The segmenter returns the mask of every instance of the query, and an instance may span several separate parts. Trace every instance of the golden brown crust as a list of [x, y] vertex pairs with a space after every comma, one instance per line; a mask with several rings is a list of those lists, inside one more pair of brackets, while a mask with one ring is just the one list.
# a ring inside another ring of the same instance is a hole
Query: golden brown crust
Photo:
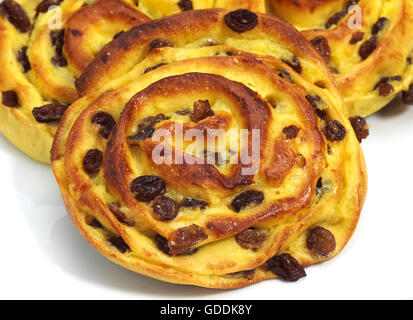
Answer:
[[[90, 243], [112, 261], [128, 269], [164, 281], [224, 289], [242, 287], [277, 276], [267, 268], [266, 261], [281, 253], [289, 253], [305, 266], [331, 259], [342, 250], [354, 231], [366, 193], [366, 171], [361, 149], [346, 117], [342, 115], [342, 104], [333, 79], [326, 66], [310, 44], [286, 24], [261, 14], [256, 29], [239, 35], [227, 29], [224, 21], [225, 9], [185, 13], [133, 29], [106, 47], [102, 54], [111, 53], [106, 65], [98, 58], [90, 65], [106, 83], [104, 86], [89, 70], [79, 83], [89, 93], [69, 107], [60, 126], [52, 151], [53, 168], [68, 210], [77, 227]], [[222, 166], [177, 164], [174, 170], [167, 164], [156, 164], [150, 154], [160, 142], [150, 139], [127, 139], [138, 135], [138, 126], [149, 122], [157, 129], [169, 129], [180, 122], [185, 130], [192, 128], [259, 129], [263, 138], [260, 144], [260, 171], [249, 180], [250, 185], [237, 185], [236, 163]], [[181, 207], [176, 217], [163, 222], [154, 213], [154, 202], [137, 202], [137, 191], [132, 182], [145, 175], [154, 175], [166, 181], [158, 190], [180, 204], [186, 197], [204, 201], [207, 205], [196, 208]], [[336, 249], [327, 257], [319, 257], [306, 247], [307, 232], [317, 225], [329, 230], [335, 235]], [[252, 227], [265, 233], [266, 239], [258, 250], [249, 250], [239, 245], [234, 236]], [[84, 169], [84, 156], [92, 149], [103, 152], [103, 168], [95, 175], [89, 175]], [[117, 123], [108, 140], [99, 134], [100, 128], [92, 120], [99, 111], [109, 114]], [[192, 110], [194, 103], [207, 100], [213, 113], [197, 122], [184, 110]], [[336, 141], [328, 140], [324, 134], [328, 121], [337, 120], [344, 126], [345, 136]], [[237, 197], [250, 190], [256, 191], [254, 205], [245, 208], [233, 203]], [[149, 51], [149, 42], [158, 38], [173, 41], [175, 48], [166, 47]], [[113, 203], [134, 225], [122, 223], [110, 208]], [[309, 96], [318, 101], [317, 107], [325, 111], [325, 119], [318, 118]], [[301, 65], [300, 73], [295, 71], [297, 58]], [[147, 117], [157, 117], [155, 122], [149, 121]], [[264, 33], [266, 41], [259, 39]], [[121, 78], [111, 79], [118, 74]]]

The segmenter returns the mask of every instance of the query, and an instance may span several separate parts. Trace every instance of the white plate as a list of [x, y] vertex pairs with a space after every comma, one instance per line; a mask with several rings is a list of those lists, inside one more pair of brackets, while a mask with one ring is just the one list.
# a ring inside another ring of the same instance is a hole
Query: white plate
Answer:
[[307, 269], [308, 276], [297, 283], [286, 283], [278, 280], [268, 281], [241, 290], [219, 291], [164, 283], [135, 274], [119, 267], [107, 260], [86, 243], [73, 225], [67, 215], [51, 170], [48, 166], [34, 162], [17, 150], [0, 135], [0, 176], [1, 220], [0, 243], [1, 252], [0, 269], [0, 299], [26, 298], [81, 299], [286, 299], [306, 299], [413, 298], [413, 211], [412, 207], [413, 191], [413, 107], [404, 107], [395, 103], [369, 119], [372, 134], [362, 145], [366, 156], [369, 173], [369, 188], [368, 197], [356, 232], [349, 244], [341, 254], [333, 260]]

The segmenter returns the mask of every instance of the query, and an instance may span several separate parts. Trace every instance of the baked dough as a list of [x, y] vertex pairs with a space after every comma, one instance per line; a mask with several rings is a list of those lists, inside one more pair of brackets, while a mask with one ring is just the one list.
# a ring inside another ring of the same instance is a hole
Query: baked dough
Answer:
[[[67, 110], [59, 128], [52, 151], [52, 166], [70, 216], [82, 235], [107, 258], [128, 269], [163, 281], [222, 289], [242, 287], [277, 276], [294, 282], [305, 275], [304, 267], [332, 258], [343, 249], [355, 229], [366, 194], [366, 171], [362, 151], [344, 111], [333, 77], [317, 52], [303, 36], [288, 24], [278, 19], [244, 10], [232, 12], [222, 9], [187, 12], [133, 28], [106, 46], [76, 82], [82, 97]], [[212, 153], [212, 159], [222, 159], [217, 164], [209, 163], [210, 150], [195, 154], [175, 139], [163, 140], [170, 149], [164, 149], [163, 156], [170, 154], [166, 150], [183, 150], [201, 162], [159, 162], [152, 156], [163, 141], [153, 138], [161, 129], [174, 133], [180, 125], [185, 132], [198, 128], [207, 138], [209, 129], [223, 129], [242, 146], [235, 151], [226, 139], [221, 154]], [[255, 144], [254, 131], [259, 133], [259, 172], [245, 174], [243, 162], [232, 163]], [[242, 128], [248, 133], [244, 144], [237, 134]]]
[[[4, 0], [0, 6], [0, 63], [3, 69], [0, 78], [0, 131], [16, 146], [31, 157], [42, 162], [49, 163], [51, 145], [61, 117], [67, 106], [78, 98], [74, 83], [88, 64], [105, 45], [112, 40], [114, 36], [135, 26], [153, 19], [176, 13], [184, 10], [210, 8], [215, 5], [236, 8], [241, 4], [238, 0], [222, 0], [218, 1], [206, 0], [159, 0], [155, 1], [111, 0]], [[265, 7], [260, 0], [242, 1], [242, 6], [257, 11], [265, 11]]]
[[413, 99], [413, 2], [409, 0], [315, 0], [270, 0], [273, 6], [274, 14], [286, 20], [302, 31], [305, 36], [315, 44], [335, 74], [341, 93], [344, 98], [350, 116], [367, 116], [379, 110], [395, 98], [400, 92], [404, 91], [405, 102], [410, 104]]

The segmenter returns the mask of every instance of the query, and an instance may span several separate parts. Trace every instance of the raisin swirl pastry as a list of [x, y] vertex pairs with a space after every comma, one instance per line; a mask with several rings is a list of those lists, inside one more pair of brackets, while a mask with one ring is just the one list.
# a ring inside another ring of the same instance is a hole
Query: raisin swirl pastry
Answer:
[[285, 0], [271, 0], [275, 14], [291, 23], [305, 34], [318, 50], [335, 74], [342, 94], [344, 98], [351, 116], [367, 116], [379, 110], [391, 101], [402, 91], [404, 103], [413, 104], [413, 2], [409, 0], [326, 0], [322, 1], [300, 0], [293, 1]]
[[104, 45], [112, 40], [116, 33], [152, 20], [129, 1], [115, 0], [99, 0], [95, 1], [77, 0], [5, 0], [0, 3], [0, 63], [3, 69], [0, 78], [1, 103], [0, 108], [0, 130], [11, 142], [34, 159], [44, 162], [50, 162], [50, 149], [59, 122], [68, 105], [79, 97], [74, 84], [75, 80]]
[[[90, 65], [77, 83], [84, 95], [68, 109], [60, 125], [52, 151], [52, 165], [70, 216], [82, 235], [107, 258], [128, 269], [163, 281], [222, 289], [243, 287], [264, 280], [278, 277], [294, 282], [305, 275], [304, 267], [334, 257], [342, 250], [355, 229], [366, 194], [366, 172], [362, 151], [348, 120], [341, 114], [342, 103], [331, 74], [316, 51], [300, 33], [282, 20], [244, 10], [231, 12], [222, 9], [186, 12], [134, 28], [109, 44]], [[206, 147], [205, 141], [214, 136], [215, 129], [226, 133], [218, 151]], [[193, 132], [201, 139], [200, 150], [191, 147]], [[179, 132], [190, 137], [182, 141]], [[163, 131], [164, 138], [156, 138]]]

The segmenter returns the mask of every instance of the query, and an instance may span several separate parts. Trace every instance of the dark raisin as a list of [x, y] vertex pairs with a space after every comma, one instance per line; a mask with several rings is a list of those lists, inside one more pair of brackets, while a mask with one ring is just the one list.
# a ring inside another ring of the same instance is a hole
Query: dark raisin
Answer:
[[[168, 240], [160, 235], [159, 234], [155, 236], [155, 243], [159, 250], [170, 256], [172, 255], [171, 252], [171, 250], [168, 245]], [[197, 252], [197, 249], [195, 248], [191, 248], [180, 254], [178, 254], [182, 256], [185, 255], [191, 255]]]
[[194, 103], [192, 114], [191, 112], [190, 116], [190, 120], [194, 122], [198, 122], [207, 118], [207, 117], [211, 117], [215, 115], [212, 109], [208, 100], [200, 100]]
[[233, 11], [225, 15], [225, 21], [228, 27], [232, 30], [238, 33], [243, 33], [250, 30], [254, 29], [258, 24], [258, 16], [254, 13], [246, 9], [238, 9], [240, 10]]
[[378, 43], [378, 39], [377, 36], [373, 36], [368, 40], [363, 43], [360, 47], [359, 52], [359, 54], [362, 60], [364, 60], [368, 58], [373, 52], [377, 47]]
[[283, 70], [279, 70], [278, 73], [279, 76], [284, 79], [288, 80], [292, 82], [292, 79], [290, 73], [286, 72], [288, 71]]
[[62, 30], [55, 30], [50, 32], [50, 37], [52, 44], [55, 48], [56, 55], [52, 58], [52, 63], [57, 66], [63, 67], [67, 66], [67, 60], [64, 58], [63, 53], [64, 37], [65, 33], [64, 29], [60, 29]]
[[131, 184], [130, 189], [133, 194], [138, 201], [145, 202], [149, 202], [153, 200], [157, 197], [165, 193], [166, 189], [166, 185], [164, 180], [157, 176], [152, 176], [146, 175], [148, 176], [142, 176], [135, 179]]
[[253, 204], [257, 205], [261, 204], [264, 200], [264, 195], [262, 192], [253, 190], [249, 190], [242, 193], [236, 197], [235, 198], [232, 202], [232, 207], [234, 211], [239, 212], [243, 209]]
[[88, 225], [94, 228], [99, 229], [103, 229], [103, 227], [101, 223], [95, 218], [93, 218], [89, 223], [88, 221]]
[[311, 40], [311, 42], [316, 49], [327, 64], [328, 64], [330, 60], [331, 52], [328, 41], [325, 37], [321, 36], [319, 36]]
[[352, 126], [355, 132], [357, 138], [360, 143], [361, 143], [363, 139], [366, 139], [369, 135], [369, 129], [366, 121], [363, 117], [357, 116], [355, 117], [351, 117], [350, 120]]
[[94, 149], [90, 149], [86, 154], [83, 161], [83, 167], [86, 173], [87, 173], [92, 176], [98, 174], [102, 166], [103, 158], [103, 154], [100, 150]]
[[299, 58], [294, 56], [292, 59], [293, 60], [281, 60], [288, 65], [294, 70], [298, 73], [300, 74], [302, 72], [302, 68]]
[[126, 214], [120, 209], [120, 205], [116, 203], [112, 203], [108, 205], [109, 210], [113, 213], [119, 222], [128, 226], [135, 226], [135, 221], [132, 219], [128, 218]]
[[350, 41], [350, 44], [355, 44], [361, 41], [364, 37], [364, 32], [357, 31], [359, 32], [354, 32], [352, 35], [352, 37]]
[[316, 108], [315, 111], [317, 115], [320, 119], [324, 119], [327, 115], [327, 111], [319, 109], [320, 108]]
[[325, 26], [326, 29], [329, 29], [331, 26], [336, 25], [347, 15], [347, 12], [345, 11], [341, 11], [343, 12], [339, 12], [330, 17]]
[[190, 198], [184, 198], [181, 203], [181, 206], [187, 208], [197, 208], [204, 209], [208, 206], [208, 202], [201, 200], [194, 199]]
[[5, 0], [0, 3], [0, 13], [9, 20], [10, 23], [19, 31], [24, 33], [29, 31], [31, 27], [31, 22], [25, 11], [20, 4], [12, 0]]
[[299, 128], [294, 125], [290, 125], [292, 126], [285, 127], [283, 130], [283, 132], [288, 140], [290, 140], [296, 138], [300, 130], [300, 128]]
[[37, 122], [42, 123], [44, 123], [59, 122], [62, 118], [64, 114], [68, 107], [68, 106], [56, 103], [52, 103], [54, 104], [49, 104], [41, 107], [33, 108], [32, 113]]
[[236, 242], [243, 248], [248, 250], [257, 251], [262, 247], [267, 237], [267, 235], [265, 231], [250, 228], [240, 233], [235, 236]]
[[404, 91], [403, 94], [403, 103], [408, 104], [413, 104], [413, 85], [412, 83], [409, 87], [408, 91]]
[[267, 261], [267, 266], [268, 270], [272, 272], [278, 276], [285, 281], [294, 282], [301, 278], [306, 276], [306, 273], [303, 267], [301, 267], [296, 259], [289, 254], [285, 253], [280, 255], [275, 256]]
[[158, 114], [160, 115], [148, 117], [144, 119], [138, 124], [137, 133], [137, 134], [133, 136], [129, 136], [127, 139], [129, 144], [138, 144], [140, 140], [141, 141], [148, 139], [152, 137], [155, 131], [156, 130], [152, 127], [154, 126], [158, 123], [166, 119], [165, 115], [161, 114]]
[[358, 4], [361, 1], [359, 0], [351, 0], [347, 1], [345, 8], [345, 11], [348, 11], [350, 8], [351, 7]]
[[167, 63], [161, 63], [152, 67], [147, 68], [144, 72], [144, 74], [146, 74], [156, 69], [165, 65], [167, 65]]
[[379, 91], [379, 95], [383, 97], [385, 97], [389, 95], [394, 92], [394, 88], [391, 84], [387, 83], [380, 83], [378, 87]]
[[384, 17], [380, 17], [377, 22], [373, 25], [372, 30], [372, 34], [375, 35], [376, 35], [385, 28], [386, 24], [387, 26], [388, 19]]
[[50, 7], [55, 5], [59, 5], [63, 0], [44, 0], [37, 6], [36, 11], [38, 13], [46, 13], [49, 9]]
[[170, 47], [174, 47], [174, 46], [170, 41], [163, 39], [154, 39], [150, 44], [150, 49], [152, 50], [157, 48]]
[[117, 39], [118, 38], [123, 34], [125, 33], [123, 30], [119, 32], [114, 35], [113, 40]]
[[307, 101], [313, 106], [318, 117], [322, 119], [327, 115], [327, 113], [326, 111], [319, 108], [318, 107], [323, 104], [323, 102], [321, 98], [317, 95], [307, 95], [306, 98]]
[[152, 206], [153, 212], [155, 216], [158, 220], [165, 221], [169, 221], [173, 220], [177, 217], [179, 209], [179, 204], [178, 206], [177, 202], [170, 198], [165, 196], [159, 196], [154, 201]]
[[2, 94], [2, 101], [3, 105], [12, 108], [19, 107], [19, 105], [18, 96], [16, 92], [12, 90], [8, 90], [10, 91], [3, 91]]
[[193, 4], [191, 0], [180, 0], [178, 3], [178, 5], [182, 12], [183, 11], [188, 11], [193, 10]]
[[326, 257], [333, 253], [336, 248], [336, 243], [334, 235], [328, 230], [324, 228], [320, 227], [316, 227], [309, 231], [307, 238], [307, 247], [313, 252], [321, 256]]
[[345, 128], [339, 121], [335, 120], [327, 120], [326, 123], [325, 127], [323, 128], [323, 132], [326, 137], [329, 141], [343, 141], [347, 133]]
[[99, 127], [99, 133], [103, 138], [108, 139], [109, 136], [113, 128], [116, 124], [115, 120], [114, 119], [109, 113], [101, 111], [97, 111], [92, 117], [92, 118], [91, 122], [98, 125]]
[[29, 60], [27, 54], [28, 47], [26, 46], [20, 49], [17, 55], [17, 60], [22, 67], [23, 67], [24, 73], [29, 72], [27, 71], [31, 70], [31, 65]]
[[208, 238], [208, 236], [204, 230], [204, 229], [197, 225], [193, 224], [193, 225], [186, 227], [181, 228], [173, 232], [170, 236], [168, 240], [168, 244], [171, 251], [172, 255], [178, 255], [188, 251], [190, 249], [195, 245], [200, 242]]
[[401, 81], [402, 79], [403, 78], [399, 75], [395, 75], [397, 76], [388, 77], [384, 77], [375, 85], [374, 90], [378, 89], [381, 84], [387, 84], [394, 81]]
[[130, 248], [126, 242], [119, 236], [114, 236], [110, 238], [107, 240], [123, 254], [130, 250]]
[[227, 51], [225, 54], [228, 56], [237, 56], [237, 53], [236, 53], [232, 51]]

